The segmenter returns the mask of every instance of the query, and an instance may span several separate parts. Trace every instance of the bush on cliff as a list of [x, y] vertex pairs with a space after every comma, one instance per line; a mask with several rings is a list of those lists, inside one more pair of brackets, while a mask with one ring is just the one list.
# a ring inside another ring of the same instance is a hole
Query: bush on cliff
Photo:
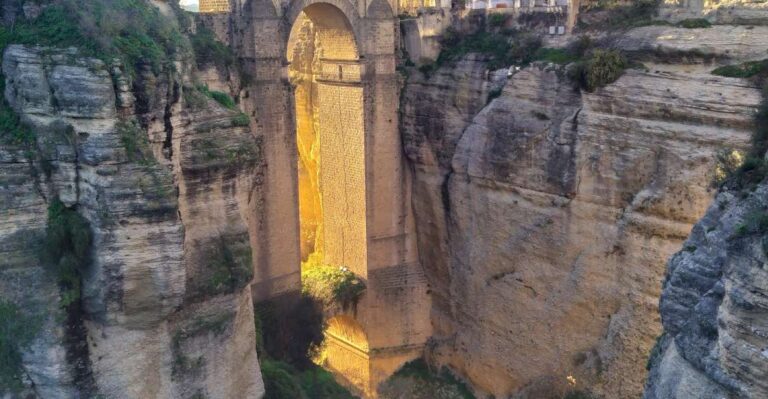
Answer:
[[236, 57], [233, 51], [223, 43], [219, 41], [210, 29], [201, 26], [197, 28], [197, 32], [190, 36], [190, 40], [198, 66], [209, 64], [228, 67], [234, 65], [236, 61]]
[[322, 264], [313, 264], [307, 261], [302, 267], [301, 273], [302, 285], [302, 293], [317, 300], [325, 305], [331, 305], [335, 304], [340, 305], [343, 309], [347, 309], [355, 305], [365, 291], [365, 283], [352, 272], [345, 268]]
[[570, 72], [571, 78], [575, 80], [583, 90], [590, 92], [614, 82], [623, 74], [628, 65], [626, 58], [619, 51], [613, 50], [595, 49], [590, 54], [586, 60], [582, 62], [576, 63]]
[[761, 75], [768, 76], [768, 58], [760, 61], [752, 61], [739, 64], [722, 66], [717, 68], [712, 71], [712, 74], [726, 77], [741, 78], [750, 78], [757, 77]]
[[88, 221], [76, 211], [65, 206], [59, 199], [55, 198], [49, 206], [45, 241], [47, 261], [57, 278], [61, 293], [61, 307], [66, 307], [80, 300], [81, 278], [83, 272], [88, 265], [92, 240], [92, 234]]
[[173, 68], [173, 62], [177, 57], [188, 53], [188, 45], [180, 31], [175, 19], [166, 18], [159, 10], [148, 2], [141, 0], [61, 0], [55, 4], [47, 6], [37, 18], [19, 20], [9, 31], [10, 35], [9, 42], [21, 44], [79, 48], [84, 54], [100, 58], [109, 63], [115, 58], [121, 59], [130, 73], [135, 74], [135, 68], [142, 65], [147, 65], [156, 73], [167, 68]]
[[0, 299], [0, 394], [11, 392], [16, 392], [23, 388], [24, 372], [22, 365], [22, 350], [29, 345], [37, 331], [37, 323], [24, 315], [16, 305], [10, 302]]

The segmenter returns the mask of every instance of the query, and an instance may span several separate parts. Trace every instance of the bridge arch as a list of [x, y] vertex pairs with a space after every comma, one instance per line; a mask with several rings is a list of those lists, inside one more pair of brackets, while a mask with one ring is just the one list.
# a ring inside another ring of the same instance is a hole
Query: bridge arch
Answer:
[[[410, 210], [410, 176], [403, 157], [398, 127], [399, 77], [395, 69], [398, 26], [390, 0], [276, 0], [249, 0], [246, 7], [233, 9], [242, 16], [233, 32], [242, 58], [254, 79], [244, 102], [263, 141], [266, 168], [262, 201], [253, 201], [254, 217], [250, 228], [256, 275], [252, 292], [257, 302], [301, 291], [300, 263], [321, 249], [323, 263], [349, 268], [365, 281], [367, 288], [353, 314], [336, 315], [329, 325], [328, 336], [335, 336], [337, 358], [352, 357], [357, 365], [353, 370], [336, 361], [331, 366], [361, 392], [369, 393], [400, 364], [419, 355], [430, 332], [428, 293], [416, 250], [413, 220]], [[308, 234], [304, 224], [309, 220], [314, 226]], [[344, 210], [333, 207], [342, 203]], [[320, 211], [310, 209], [321, 205]]]

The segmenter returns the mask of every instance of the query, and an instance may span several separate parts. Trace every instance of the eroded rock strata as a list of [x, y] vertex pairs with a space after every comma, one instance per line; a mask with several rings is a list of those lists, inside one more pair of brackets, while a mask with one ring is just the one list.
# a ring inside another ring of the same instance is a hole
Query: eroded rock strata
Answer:
[[[639, 397], [643, 389], [646, 357], [662, 329], [656, 308], [667, 258], [679, 249], [694, 223], [703, 215], [716, 191], [712, 187], [717, 152], [727, 148], [744, 150], [748, 146], [754, 110], [760, 99], [760, 91], [747, 81], [710, 75], [711, 66], [646, 63], [646, 70], [629, 70], [616, 82], [591, 94], [575, 90], [561, 69], [540, 64], [522, 70], [509, 79], [500, 96], [479, 110], [494, 83], [493, 75], [484, 75], [482, 60], [470, 58], [442, 68], [431, 77], [413, 76], [405, 89], [402, 124], [406, 152], [414, 168], [414, 202], [421, 254], [432, 287], [435, 334], [430, 354], [436, 363], [449, 365], [480, 390], [502, 397], [515, 392], [524, 397], [545, 397], [566, 388], [568, 375], [574, 377], [577, 385], [612, 398]], [[685, 41], [667, 41], [674, 29], [665, 27], [664, 32], [630, 31], [622, 42], [636, 52], [640, 46], [665, 46], [667, 51], [684, 51]], [[723, 45], [712, 52], [733, 52], [750, 59], [740, 43], [760, 44], [761, 39], [730, 36], [731, 28], [716, 28], [712, 34], [720, 35]]]
[[[259, 138], [233, 119], [237, 114], [200, 95], [194, 107], [183, 98], [185, 76], [181, 73], [156, 74], [140, 69], [132, 87], [121, 65], [105, 65], [102, 61], [79, 56], [77, 51], [11, 45], [2, 57], [7, 100], [37, 137], [30, 147], [4, 145], [0, 148], [2, 261], [0, 292], [43, 321], [38, 334], [23, 359], [31, 392], [43, 398], [103, 395], [111, 397], [258, 397], [263, 391], [255, 349], [253, 310], [249, 283], [252, 272], [246, 210], [260, 197], [259, 171], [262, 166]], [[93, 234], [90, 262], [82, 277], [82, 314], [77, 315], [83, 335], [75, 348], [69, 344], [73, 328], [63, 308], [54, 272], [41, 255], [46, 242], [46, 211], [56, 199], [88, 220]]]

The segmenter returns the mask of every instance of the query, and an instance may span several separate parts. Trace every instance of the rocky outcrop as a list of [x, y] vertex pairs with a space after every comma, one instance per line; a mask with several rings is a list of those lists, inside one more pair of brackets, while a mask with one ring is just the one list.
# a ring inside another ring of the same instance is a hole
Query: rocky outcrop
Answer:
[[694, 228], [683, 249], [670, 259], [660, 305], [664, 334], [660, 339], [649, 362], [652, 367], [644, 398], [760, 398], [768, 396], [766, 381], [768, 336], [765, 323], [767, 290], [764, 266], [766, 258], [763, 220], [767, 203], [768, 186], [762, 183], [753, 192], [736, 190], [722, 192], [699, 223]]
[[[753, 111], [760, 98], [759, 89], [741, 80], [711, 76], [709, 66], [646, 64], [647, 70], [629, 70], [616, 82], [591, 94], [576, 91], [561, 69], [537, 64], [511, 76], [500, 96], [475, 115], [460, 100], [469, 93], [474, 104], [482, 103], [488, 82], [481, 62], [469, 60], [441, 69], [430, 80], [411, 80], [405, 90], [402, 122], [406, 153], [414, 166], [414, 210], [418, 221], [419, 249], [432, 287], [435, 336], [429, 355], [434, 363], [449, 365], [480, 391], [504, 397], [515, 392], [519, 397], [558, 397], [567, 389], [583, 389], [612, 398], [636, 398], [642, 393], [647, 355], [661, 330], [656, 304], [667, 258], [679, 248], [694, 223], [703, 215], [712, 198], [716, 152], [726, 148], [744, 149], [748, 145]], [[446, 75], [456, 80], [449, 85], [442, 82]]]
[[[40, 397], [68, 397], [100, 395], [107, 397], [154, 398], [203, 396], [212, 398], [259, 397], [263, 391], [256, 355], [250, 283], [252, 264], [247, 226], [249, 202], [259, 199], [260, 142], [237, 114], [201, 95], [193, 109], [185, 100], [184, 75], [138, 70], [133, 80], [119, 65], [107, 66], [102, 61], [79, 56], [77, 51], [13, 46], [8, 47], [3, 58], [7, 100], [37, 137], [28, 149], [4, 143], [0, 148], [0, 193], [3, 197], [0, 237], [2, 253], [0, 295], [21, 306], [23, 312], [45, 320], [29, 349], [25, 351], [23, 364], [31, 391]], [[64, 316], [55, 274], [38, 255], [45, 244], [46, 208], [56, 198], [88, 220], [93, 236], [89, 265], [83, 272], [80, 322], [84, 341], [72, 346], [70, 319]]]

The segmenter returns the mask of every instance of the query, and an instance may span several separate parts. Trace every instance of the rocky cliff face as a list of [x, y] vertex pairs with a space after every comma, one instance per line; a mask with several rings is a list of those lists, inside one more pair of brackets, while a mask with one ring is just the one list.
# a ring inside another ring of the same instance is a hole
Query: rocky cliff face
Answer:
[[664, 334], [660, 337], [649, 361], [651, 368], [644, 398], [761, 398], [767, 396], [766, 373], [768, 366], [767, 339], [765, 322], [766, 288], [765, 270], [766, 254], [761, 223], [766, 207], [766, 184], [761, 184], [753, 192], [727, 191], [720, 193], [704, 217], [694, 228], [683, 249], [670, 259], [660, 305]]
[[[0, 294], [41, 322], [30, 347], [22, 354], [28, 392], [40, 397], [88, 397], [99, 394], [108, 397], [152, 398], [181, 397], [259, 397], [263, 391], [256, 355], [250, 283], [252, 268], [247, 222], [250, 206], [259, 199], [261, 162], [260, 141], [234, 113], [185, 86], [188, 66], [178, 63], [179, 73], [156, 74], [140, 69], [132, 80], [119, 65], [107, 66], [101, 61], [80, 56], [75, 50], [12, 46], [3, 55], [3, 71], [6, 81], [6, 99], [37, 138], [29, 148], [9, 143], [0, 146], [0, 253]], [[57, 198], [88, 221], [93, 236], [88, 265], [83, 271], [81, 305], [77, 316], [60, 305], [62, 293], [48, 261], [40, 256], [46, 240], [46, 211]]]
[[[760, 99], [759, 90], [743, 80], [711, 76], [712, 65], [646, 62], [647, 70], [629, 70], [617, 82], [593, 93], [576, 92], [559, 67], [532, 65], [508, 79], [500, 96], [482, 107], [493, 84], [493, 75], [485, 76], [482, 60], [469, 58], [453, 66], [443, 67], [433, 77], [412, 76], [404, 92], [402, 124], [406, 151], [414, 169], [414, 203], [422, 261], [429, 277], [434, 301], [432, 316], [436, 334], [429, 354], [434, 362], [449, 365], [481, 391], [503, 397], [515, 393], [521, 397], [557, 397], [567, 388], [587, 389], [610, 398], [636, 398], [642, 393], [647, 355], [661, 330], [657, 307], [666, 259], [679, 248], [693, 225], [704, 213], [712, 199], [716, 152], [726, 148], [745, 149], [749, 139], [753, 112]], [[652, 27], [629, 32], [618, 43], [629, 50], [685, 51], [686, 30]], [[731, 29], [712, 28], [722, 44], [702, 51], [735, 55], [735, 60], [755, 57], [743, 55], [743, 43], [759, 45], [764, 29], [742, 31], [750, 37], [730, 35]]]

